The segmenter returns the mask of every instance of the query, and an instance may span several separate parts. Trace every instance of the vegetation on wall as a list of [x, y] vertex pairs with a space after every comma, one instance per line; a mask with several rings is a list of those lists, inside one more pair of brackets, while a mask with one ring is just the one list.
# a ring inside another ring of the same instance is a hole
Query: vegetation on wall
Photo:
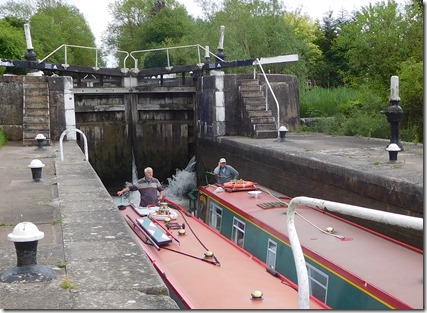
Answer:
[[7, 139], [5, 134], [2, 128], [0, 128], [0, 147], [4, 146], [7, 142]]
[[[335, 125], [330, 128], [348, 135], [377, 136], [390, 136], [380, 129], [387, 118], [379, 112], [388, 106], [391, 76], [397, 75], [400, 79], [400, 97], [404, 115], [401, 134], [409, 141], [423, 142], [423, 23], [424, 9], [422, 0], [406, 0], [405, 5], [392, 0], [381, 1], [366, 5], [353, 12], [326, 12], [322, 21], [313, 21], [299, 10], [289, 11], [282, 0], [195, 0], [204, 12], [201, 18], [195, 18], [189, 15], [184, 6], [175, 0], [117, 0], [109, 5], [112, 16], [103, 39], [104, 48], [110, 51], [134, 51], [199, 44], [204, 47], [209, 46], [211, 52], [217, 53], [220, 26], [225, 25], [224, 50], [227, 60], [235, 60], [291, 54], [298, 54], [300, 61], [280, 64], [272, 64], [265, 67], [266, 72], [297, 75], [300, 86], [301, 117], [320, 116], [334, 116]], [[35, 50], [39, 56], [44, 56], [61, 43], [88, 46], [94, 46], [94, 38], [83, 16], [76, 7], [68, 5], [64, 0], [14, 0], [0, 6], [0, 57], [21, 59], [26, 52], [22, 30], [24, 22], [30, 22]], [[150, 54], [141, 53], [137, 55], [139, 68], [165, 66], [167, 55], [158, 52]], [[168, 55], [175, 64], [198, 64], [196, 51], [185, 53], [175, 50]], [[69, 63], [92, 66], [94, 56], [71, 49]], [[253, 67], [227, 68], [226, 73], [253, 71]], [[308, 100], [315, 97], [322, 98], [318, 107]], [[62, 56], [59, 52], [52, 58], [51, 62], [59, 62]], [[119, 53], [115, 57], [122, 63], [124, 55]], [[339, 13], [337, 19], [333, 13]]]

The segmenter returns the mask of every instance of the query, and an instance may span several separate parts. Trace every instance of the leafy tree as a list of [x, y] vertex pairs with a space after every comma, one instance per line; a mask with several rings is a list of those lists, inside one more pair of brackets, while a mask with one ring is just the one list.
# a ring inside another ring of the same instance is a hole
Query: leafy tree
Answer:
[[[119, 0], [110, 5], [109, 9], [113, 17], [112, 21], [108, 26], [108, 34], [103, 41], [112, 50], [117, 49], [127, 51], [137, 51], [158, 48], [164, 46], [166, 42], [178, 43], [187, 35], [191, 34], [192, 20], [183, 6], [174, 0]], [[150, 61], [146, 64], [152, 66], [161, 62], [161, 58], [151, 56]], [[138, 55], [140, 63], [144, 63], [144, 59], [148, 55]]]
[[[52, 52], [57, 48], [61, 46], [65, 41], [64, 37], [62, 35], [62, 31], [60, 26], [56, 24], [53, 18], [45, 14], [41, 13], [36, 13], [31, 19], [31, 34], [34, 39], [33, 44], [37, 53], [39, 59], [41, 59]], [[58, 63], [64, 63], [64, 48], [53, 55], [49, 58], [49, 62]]]
[[[346, 52], [344, 55], [348, 62], [349, 68], [344, 72], [345, 82], [354, 85], [367, 84], [378, 90], [388, 90], [391, 75], [396, 75], [400, 63], [408, 58], [411, 54], [413, 42], [406, 40], [407, 30], [410, 23], [405, 11], [393, 0], [389, 0], [387, 4], [382, 2], [364, 7], [354, 15], [354, 20], [343, 26], [340, 35], [336, 40], [336, 48]], [[422, 41], [422, 36], [417, 39]], [[422, 49], [418, 52], [422, 55]]]
[[[23, 30], [13, 26], [5, 19], [0, 21], [0, 58], [11, 59], [23, 59], [24, 56], [27, 50], [26, 49], [24, 34]], [[11, 73], [17, 73], [5, 67], [0, 67], [0, 76], [6, 72]], [[24, 22], [22, 19], [21, 21], [22, 25]], [[16, 18], [15, 22], [18, 20]]]
[[424, 95], [423, 82], [424, 84], [424, 70], [422, 61], [417, 62], [413, 57], [401, 64], [401, 67], [399, 72], [401, 101], [404, 112], [404, 118], [401, 125], [406, 128], [413, 128], [415, 137], [413, 141], [419, 142], [423, 142], [423, 131]]
[[11, 0], [4, 3], [6, 4], [0, 5], [0, 18], [13, 17], [26, 21], [28, 21], [35, 12], [37, 8], [33, 5], [31, 0], [22, 1], [20, 2], [16, 2], [12, 0]]
[[[45, 36], [56, 37], [49, 45], [58, 44], [62, 39], [62, 44], [75, 45], [86, 47], [95, 47], [95, 39], [83, 15], [75, 6], [71, 6], [55, 0], [39, 0], [38, 5], [39, 8], [36, 14], [31, 18], [31, 24], [39, 31], [33, 34], [35, 39]], [[70, 56], [67, 63], [90, 66], [95, 66], [95, 51], [77, 48], [75, 49], [71, 48], [69, 52]], [[59, 44], [56, 48], [62, 45]]]
[[341, 18], [335, 19], [332, 16], [333, 12], [329, 11], [326, 16], [324, 16], [322, 23], [317, 32], [317, 38], [313, 41], [318, 46], [322, 53], [321, 56], [317, 60], [318, 63], [312, 67], [312, 74], [317, 86], [328, 88], [342, 86], [343, 84], [343, 79], [342, 75], [348, 68], [347, 62], [344, 56], [345, 50], [335, 45], [336, 41], [340, 33], [341, 27], [347, 23], [344, 13]]

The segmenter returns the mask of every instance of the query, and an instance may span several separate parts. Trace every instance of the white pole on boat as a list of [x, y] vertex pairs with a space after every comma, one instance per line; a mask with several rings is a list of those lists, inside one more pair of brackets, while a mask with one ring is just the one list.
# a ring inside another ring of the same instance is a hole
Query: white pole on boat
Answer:
[[289, 203], [287, 211], [287, 221], [288, 233], [295, 262], [297, 273], [298, 283], [299, 309], [309, 309], [309, 292], [308, 275], [304, 257], [295, 226], [295, 216], [296, 208], [297, 204], [314, 206], [324, 210], [348, 215], [386, 224], [393, 225], [416, 230], [423, 230], [423, 218], [414, 217], [410, 216], [371, 209], [363, 207], [350, 205], [336, 202], [301, 196], [293, 198]]

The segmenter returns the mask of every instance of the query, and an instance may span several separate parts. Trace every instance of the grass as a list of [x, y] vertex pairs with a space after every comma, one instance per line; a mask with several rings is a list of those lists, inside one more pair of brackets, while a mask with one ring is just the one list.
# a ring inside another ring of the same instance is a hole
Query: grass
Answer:
[[[300, 112], [301, 118], [320, 117], [335, 117], [331, 119], [320, 120], [312, 125], [302, 125], [298, 127], [297, 132], [315, 132], [338, 136], [359, 136], [363, 137], [388, 139], [390, 138], [391, 126], [386, 116], [380, 112], [389, 106], [389, 102], [365, 87], [361, 87], [359, 90], [348, 88], [340, 87], [334, 89], [314, 88], [310, 90], [302, 91], [300, 95]], [[417, 143], [421, 141], [416, 134], [417, 129], [413, 128], [405, 128], [400, 125], [400, 140]]]
[[65, 269], [67, 265], [67, 261], [66, 263], [65, 261], [57, 265], [58, 269], [59, 268]]
[[75, 284], [71, 282], [72, 281], [68, 278], [70, 277], [65, 277], [62, 281], [60, 285], [61, 288], [71, 290], [75, 288]]
[[59, 218], [52, 220], [51, 224], [54, 225], [62, 223], [63, 218]]
[[2, 128], [0, 126], [0, 147], [4, 146], [7, 142], [7, 139], [5, 134]]

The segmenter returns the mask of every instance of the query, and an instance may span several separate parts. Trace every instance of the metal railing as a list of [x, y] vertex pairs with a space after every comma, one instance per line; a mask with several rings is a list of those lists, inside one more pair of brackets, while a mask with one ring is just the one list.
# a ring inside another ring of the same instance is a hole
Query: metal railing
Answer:
[[211, 56], [223, 62], [225, 62], [225, 61], [213, 53], [210, 52], [208, 46], [204, 47], [198, 44], [194, 44], [196, 45], [190, 45], [171, 47], [160, 48], [141, 50], [137, 50], [130, 52], [130, 57], [132, 57], [134, 61], [134, 71], [137, 72], [138, 70], [138, 59], [133, 56], [137, 53], [147, 53], [159, 51], [166, 51], [167, 63], [167, 69], [171, 69], [172, 68], [170, 60], [170, 53], [168, 53], [172, 50], [180, 49], [197, 48], [197, 51], [198, 61], [197, 65], [201, 68], [204, 64], [201, 59], [201, 50], [205, 52], [204, 56], [206, 60], [207, 58]]
[[[215, 60], [225, 61], [210, 51], [208, 46], [204, 47], [198, 44], [193, 45], [180, 46], [172, 47], [168, 47], [152, 49], [141, 50], [137, 50], [130, 52], [119, 50], [113, 51], [116, 53], [122, 53], [126, 54], [124, 58], [123, 63], [122, 72], [127, 72], [128, 70], [126, 64], [129, 57], [133, 59], [134, 63], [133, 70], [138, 73], [138, 60], [135, 56], [135, 54], [140, 53], [147, 53], [159, 51], [166, 51], [167, 61], [167, 68], [172, 68], [170, 56], [170, 51], [172, 50], [181, 49], [196, 48], [198, 61], [197, 65], [201, 68], [204, 64], [202, 61], [202, 54], [204, 50], [204, 58], [207, 59], [211, 57], [215, 58]], [[99, 62], [100, 48], [82, 46], [74, 45], [63, 44], [57, 48], [45, 57], [38, 61], [39, 64], [45, 61], [53, 55], [62, 49], [64, 49], [64, 63], [60, 65], [62, 65], [65, 69], [69, 67], [68, 61], [69, 55], [69, 48], [73, 48], [93, 50], [95, 51], [95, 67], [92, 68], [96, 70], [99, 69]]]
[[309, 309], [309, 283], [307, 269], [305, 259], [297, 233], [295, 223], [296, 206], [300, 204], [303, 205], [313, 206], [324, 210], [327, 208], [328, 211], [345, 214], [350, 216], [368, 219], [376, 222], [380, 222], [385, 224], [394, 225], [416, 230], [423, 230], [423, 218], [420, 218], [382, 211], [330, 201], [307, 197], [300, 196], [294, 198], [289, 202], [287, 212], [287, 222], [288, 234], [293, 254], [297, 272], [298, 288], [298, 295], [299, 309]]
[[[58, 51], [63, 48], [64, 48], [64, 64], [61, 64], [65, 69], [69, 67], [68, 60], [68, 52], [67, 47], [85, 49], [91, 50], [95, 50], [95, 67], [92, 68], [96, 70], [99, 69], [98, 63], [99, 56], [99, 52], [101, 49], [93, 47], [89, 47], [83, 46], [74, 45], [62, 44], [62, 45], [42, 59], [38, 61], [39, 64], [43, 62], [53, 55]], [[129, 55], [130, 54], [126, 51], [117, 50], [114, 52], [121, 53], [125, 53], [126, 57], [124, 58], [123, 67], [125, 70], [126, 68], [126, 60]]]
[[61, 135], [59, 141], [60, 147], [60, 151], [61, 161], [64, 161], [63, 148], [63, 139], [66, 134], [73, 131], [82, 134], [82, 135], [84, 139], [84, 147], [85, 159], [87, 162], [89, 158], [88, 155], [88, 147], [87, 138], [85, 134], [80, 130], [75, 128], [70, 128], [65, 130], [64, 130]]
[[[279, 130], [280, 126], [280, 107], [277, 99], [269, 81], [261, 63], [258, 57], [253, 63], [254, 66], [259, 66], [260, 69], [263, 75], [269, 89], [275, 101], [277, 110], [277, 138], [280, 138], [280, 134]], [[268, 103], [267, 98], [268, 100], [268, 95], [266, 92], [266, 112], [268, 109]], [[254, 80], [256, 77], [256, 71], [254, 68]]]

